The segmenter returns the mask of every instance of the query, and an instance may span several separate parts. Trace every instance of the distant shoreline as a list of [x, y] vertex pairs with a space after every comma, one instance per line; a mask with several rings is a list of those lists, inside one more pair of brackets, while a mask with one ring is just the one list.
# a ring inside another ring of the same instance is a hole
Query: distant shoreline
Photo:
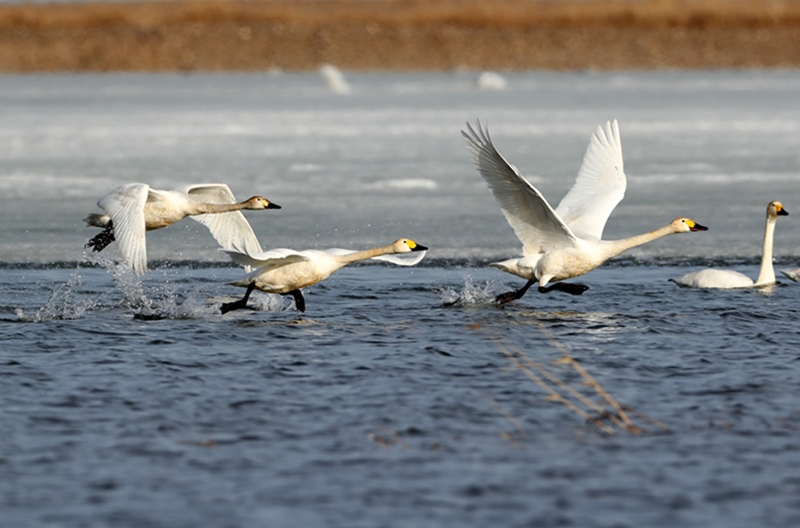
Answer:
[[550, 2], [526, 0], [412, 0], [178, 1], [170, 2], [0, 5], [0, 71], [7, 73], [105, 71], [222, 71], [311, 70], [328, 63], [349, 70], [406, 70], [501, 69], [505, 70], [775, 68], [800, 67], [800, 2], [776, 0], [595, 0]]

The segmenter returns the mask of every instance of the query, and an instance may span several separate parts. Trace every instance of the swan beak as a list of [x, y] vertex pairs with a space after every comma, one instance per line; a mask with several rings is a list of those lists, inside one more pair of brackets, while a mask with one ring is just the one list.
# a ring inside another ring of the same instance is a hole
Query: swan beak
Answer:
[[428, 249], [428, 247], [417, 244], [411, 249], [411, 250], [415, 252], [418, 251], [427, 251]]
[[690, 227], [690, 231], [694, 232], [699, 231], [707, 231], [708, 227], [699, 224], [695, 222], [693, 226]]
[[283, 208], [279, 205], [271, 202], [269, 202], [267, 206], [267, 209], [279, 209]]
[[778, 215], [781, 216], [788, 216], [789, 214], [785, 209], [781, 207], [777, 212]]

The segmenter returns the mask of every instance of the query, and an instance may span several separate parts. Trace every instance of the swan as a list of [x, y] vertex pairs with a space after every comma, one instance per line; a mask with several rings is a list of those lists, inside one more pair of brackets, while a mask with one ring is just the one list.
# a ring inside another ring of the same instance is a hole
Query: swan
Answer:
[[104, 228], [102, 232], [91, 239], [86, 245], [98, 253], [116, 239], [123, 258], [136, 274], [141, 274], [147, 271], [145, 232], [166, 227], [188, 216], [206, 226], [214, 237], [223, 248], [259, 252], [261, 248], [252, 229], [240, 210], [281, 209], [279, 205], [270, 202], [259, 195], [237, 203], [229, 187], [224, 184], [191, 184], [168, 190], [156, 190], [143, 183], [130, 183], [116, 188], [96, 203], [106, 214], [91, 213], [84, 220], [88, 226]]
[[783, 275], [795, 282], [800, 281], [800, 268], [796, 268], [794, 269], [790, 269], [780, 270]]
[[[385, 260], [399, 265], [412, 266], [422, 260], [428, 248], [406, 238], [400, 238], [390, 245], [356, 252], [348, 250], [337, 249], [296, 251], [288, 249], [277, 249], [257, 254], [251, 254], [235, 250], [224, 250], [233, 260], [242, 265], [258, 268], [246, 276], [228, 284], [247, 288], [244, 297], [237, 301], [222, 304], [220, 311], [224, 314], [233, 310], [246, 308], [249, 297], [255, 288], [268, 293], [290, 295], [294, 298], [296, 307], [301, 312], [305, 312], [305, 301], [300, 289], [313, 285], [327, 278], [342, 267], [355, 262], [370, 259]], [[418, 253], [410, 258], [397, 255], [411, 252]]]
[[523, 245], [523, 257], [489, 264], [504, 271], [529, 280], [521, 289], [499, 295], [495, 302], [505, 303], [522, 297], [532, 285], [538, 282], [540, 293], [558, 290], [575, 295], [581, 295], [588, 287], [581, 284], [557, 282], [582, 275], [629, 249], [671, 234], [707, 230], [707, 228], [688, 218], [677, 218], [665, 226], [647, 233], [620, 240], [601, 240], [602, 232], [609, 215], [624, 196], [626, 186], [618, 122], [606, 122], [605, 130], [600, 126], [592, 136], [574, 185], [554, 210], [540, 192], [523, 177], [521, 173], [496, 150], [488, 133], [478, 120], [475, 129], [467, 122], [467, 130], [462, 132], [475, 165], [497, 200], [508, 222]]
[[676, 279], [668, 279], [681, 287], [696, 288], [714, 288], [718, 289], [755, 288], [771, 285], [776, 282], [773, 265], [773, 240], [776, 221], [779, 216], [785, 216], [789, 214], [783, 207], [782, 203], [778, 201], [773, 201], [768, 204], [766, 212], [766, 223], [760, 272], [755, 282], [744, 274], [729, 270], [705, 269], [700, 271], [688, 273]]

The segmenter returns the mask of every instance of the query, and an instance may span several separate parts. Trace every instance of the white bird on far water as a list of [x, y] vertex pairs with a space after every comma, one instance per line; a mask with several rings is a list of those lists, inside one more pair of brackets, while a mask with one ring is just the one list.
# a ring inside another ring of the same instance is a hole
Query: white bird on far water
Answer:
[[224, 184], [192, 184], [169, 190], [156, 190], [143, 183], [132, 183], [118, 187], [98, 201], [98, 205], [106, 214], [90, 213], [85, 220], [88, 226], [104, 228], [102, 232], [91, 239], [85, 246], [99, 252], [116, 240], [122, 257], [135, 273], [140, 274], [147, 272], [147, 260], [145, 232], [166, 227], [188, 216], [205, 225], [220, 245], [227, 249], [260, 252], [261, 248], [251, 227], [240, 211], [245, 210], [281, 209], [279, 205], [270, 202], [265, 198], [257, 195], [238, 204], [228, 186]]
[[781, 202], [773, 201], [768, 204], [766, 211], [766, 224], [763, 245], [761, 265], [759, 275], [755, 281], [740, 272], [729, 270], [707, 269], [689, 273], [671, 281], [682, 287], [691, 288], [726, 289], [749, 288], [757, 288], [772, 285], [776, 283], [773, 264], [773, 240], [776, 223], [778, 216], [785, 216], [789, 214], [783, 207]]
[[505, 78], [495, 72], [485, 71], [480, 74], [477, 83], [480, 90], [504, 90], [507, 86], [507, 82]]
[[334, 66], [329, 64], [326, 64], [319, 68], [320, 73], [326, 81], [330, 89], [335, 93], [345, 95], [349, 95], [352, 90], [343, 73], [339, 69]]
[[[413, 266], [423, 259], [428, 248], [418, 244], [412, 240], [402, 238], [389, 245], [362, 251], [355, 251], [339, 249], [297, 251], [287, 249], [277, 249], [257, 254], [230, 250], [224, 250], [233, 260], [244, 266], [250, 266], [257, 269], [239, 280], [228, 284], [247, 288], [244, 297], [237, 301], [223, 304], [220, 311], [224, 314], [233, 310], [246, 308], [249, 297], [254, 289], [275, 294], [290, 295], [294, 298], [297, 311], [305, 312], [305, 301], [300, 289], [313, 285], [327, 278], [336, 271], [349, 264], [368, 259], [384, 260], [401, 266]], [[408, 253], [416, 253], [410, 258], [399, 256]]]
[[677, 218], [666, 226], [650, 232], [620, 240], [601, 240], [602, 232], [610, 214], [623, 197], [626, 189], [619, 129], [616, 121], [606, 123], [605, 129], [599, 127], [592, 136], [575, 183], [555, 210], [535, 187], [495, 149], [488, 134], [478, 122], [474, 129], [468, 122], [466, 131], [462, 131], [475, 164], [498, 202], [504, 215], [523, 245], [523, 257], [490, 264], [495, 267], [528, 280], [521, 289], [499, 295], [495, 302], [503, 303], [521, 298], [532, 285], [538, 282], [540, 294], [558, 290], [575, 295], [581, 295], [588, 287], [581, 284], [556, 282], [582, 275], [629, 249], [671, 234], [695, 231], [703, 231], [707, 229], [688, 218]]

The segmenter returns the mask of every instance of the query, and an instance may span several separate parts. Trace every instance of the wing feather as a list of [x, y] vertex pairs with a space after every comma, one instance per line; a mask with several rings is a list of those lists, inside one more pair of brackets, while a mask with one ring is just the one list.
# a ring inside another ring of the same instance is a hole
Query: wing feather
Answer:
[[592, 136], [574, 185], [556, 208], [556, 212], [577, 237], [589, 239], [601, 239], [605, 225], [611, 213], [624, 196], [626, 189], [626, 177], [624, 171], [620, 136], [618, 122], [606, 122], [605, 130], [599, 126]]
[[[419, 263], [423, 259], [427, 252], [428, 251], [415, 251], [410, 253], [394, 254], [384, 255], [373, 257], [368, 260], [374, 260], [383, 261], [402, 266], [413, 266]], [[334, 255], [345, 255], [357, 252], [353, 250], [335, 248], [324, 249], [324, 252]]]
[[[243, 214], [239, 210], [225, 213], [196, 215], [190, 217], [207, 227], [215, 239], [223, 248], [252, 254], [262, 252], [262, 249], [252, 228]], [[186, 195], [191, 199], [199, 202], [219, 204], [233, 204], [237, 202], [230, 188], [225, 184], [191, 184], [172, 189]]]
[[290, 264], [309, 260], [309, 258], [301, 253], [290, 249], [279, 248], [264, 252], [265, 251], [250, 254], [236, 250], [222, 249], [232, 260], [244, 267], [256, 269], [254, 273], [260, 270], [263, 271], [280, 267]]
[[147, 271], [147, 255], [146, 250], [144, 208], [150, 189], [148, 185], [139, 183], [134, 183], [120, 186], [98, 201], [98, 206], [103, 209], [112, 220], [115, 238], [122, 257], [135, 273], [142, 274]]
[[523, 245], [524, 256], [532, 256], [552, 249], [575, 246], [575, 236], [538, 190], [529, 183], [514, 166], [507, 161], [495, 148], [479, 120], [474, 128], [467, 122], [467, 131], [461, 131], [466, 140], [474, 163], [500, 205], [502, 211], [508, 222]]

